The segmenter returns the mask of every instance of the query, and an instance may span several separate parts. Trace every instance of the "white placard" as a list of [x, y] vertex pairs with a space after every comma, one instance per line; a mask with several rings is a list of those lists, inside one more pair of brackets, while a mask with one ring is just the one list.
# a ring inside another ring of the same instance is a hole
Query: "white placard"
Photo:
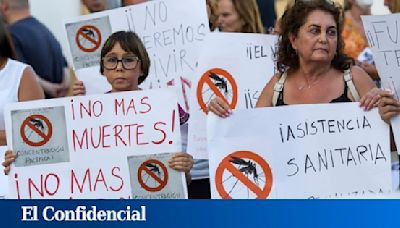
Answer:
[[[80, 80], [84, 81], [88, 94], [97, 93], [103, 93], [109, 89], [109, 85], [99, 73], [100, 51], [102, 44], [112, 32], [134, 30], [142, 40], [149, 54], [151, 61], [149, 76], [140, 88], [163, 88], [167, 86], [176, 86], [180, 96], [178, 97], [182, 104], [187, 100], [180, 91], [187, 89], [184, 82], [190, 81], [197, 65], [198, 54], [207, 33], [210, 33], [205, 0], [156, 0], [140, 4], [78, 17], [66, 22], [66, 34], [74, 62], [74, 68]], [[182, 105], [186, 110], [189, 108]]]
[[188, 140], [188, 152], [192, 154], [194, 158], [203, 159], [208, 159], [208, 154], [206, 146], [206, 108], [210, 100], [218, 94], [226, 100], [232, 108], [244, 109], [242, 108], [250, 109], [255, 107], [259, 95], [266, 84], [274, 74], [274, 55], [276, 40], [275, 36], [259, 34], [219, 33], [210, 33], [207, 37], [205, 43], [204, 48], [199, 58], [199, 65], [196, 76], [193, 80], [190, 107], [189, 131]]
[[309, 105], [294, 105], [276, 108], [263, 108], [251, 110], [237, 110], [230, 118], [220, 119], [213, 115], [208, 118], [208, 143], [210, 155], [210, 179], [213, 198], [351, 198], [358, 195], [391, 191], [391, 167], [389, 133], [389, 128], [381, 119], [376, 109], [366, 112], [359, 108], [358, 103]]
[[[368, 38], [369, 45], [372, 50], [374, 59], [382, 82], [382, 87], [391, 89], [394, 93], [394, 97], [399, 101], [400, 91], [400, 78], [398, 74], [400, 67], [400, 28], [399, 30], [400, 22], [400, 14], [389, 14], [391, 15], [373, 16], [362, 16], [362, 20], [364, 25], [366, 37]], [[397, 145], [400, 145], [400, 117], [397, 116], [392, 119], [392, 127], [395, 139]]]
[[[183, 173], [168, 175], [171, 171], [165, 161], [174, 153], [181, 151], [180, 131], [176, 96], [173, 91], [164, 89], [106, 94], [102, 95], [84, 96], [19, 103], [14, 103], [8, 106], [5, 113], [7, 139], [10, 143], [9, 147], [17, 154], [17, 159], [13, 165], [9, 180], [11, 198], [30, 199], [55, 198], [59, 199], [78, 198], [128, 198], [137, 197], [131, 186], [153, 180], [148, 187], [148, 196], [140, 191], [140, 198], [164, 198], [168, 196], [179, 198], [186, 198], [186, 183]], [[156, 163], [147, 164], [145, 159], [158, 159], [160, 153], [168, 153]], [[129, 170], [141, 168], [142, 180]], [[137, 156], [141, 157], [141, 162], [138, 166], [134, 161]], [[165, 192], [168, 183], [175, 183], [173, 187]]]

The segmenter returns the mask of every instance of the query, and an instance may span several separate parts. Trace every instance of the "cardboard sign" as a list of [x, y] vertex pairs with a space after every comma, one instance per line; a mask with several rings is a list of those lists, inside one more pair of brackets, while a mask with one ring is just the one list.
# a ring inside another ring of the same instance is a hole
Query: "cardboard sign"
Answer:
[[[400, 67], [400, 44], [399, 40], [400, 30], [399, 28], [400, 24], [400, 14], [389, 14], [391, 15], [373, 16], [362, 16], [362, 20], [364, 25], [366, 37], [367, 37], [369, 45], [373, 53], [373, 57], [377, 67], [382, 84], [382, 88], [388, 88], [394, 92], [394, 97], [399, 101], [400, 91], [400, 78], [398, 74]], [[392, 119], [392, 123], [395, 140], [397, 145], [400, 145], [400, 118], [398, 116]]]
[[190, 115], [189, 123], [188, 148], [188, 152], [192, 154], [194, 158], [201, 159], [208, 159], [208, 154], [206, 146], [206, 128], [207, 106], [212, 99], [217, 96], [226, 101], [232, 109], [251, 109], [255, 107], [259, 95], [266, 84], [274, 74], [274, 56], [276, 37], [268, 35], [258, 34], [222, 33], [211, 33], [207, 36], [203, 50], [199, 58], [199, 65], [196, 76], [193, 80]]
[[133, 199], [178, 199], [187, 198], [187, 192], [186, 185], [182, 185], [180, 177], [182, 174], [168, 167], [168, 161], [173, 154], [159, 154], [150, 156], [149, 155], [135, 156], [128, 157], [129, 168], [131, 177], [131, 182], [131, 186]]
[[[78, 17], [66, 22], [66, 36], [68, 37], [71, 53], [74, 60], [74, 67], [80, 80], [84, 81], [88, 94], [97, 93], [103, 93], [109, 89], [108, 83], [104, 80], [98, 81], [102, 78], [99, 74], [100, 52], [102, 44], [112, 32], [132, 30], [138, 34], [148, 51], [151, 62], [149, 76], [140, 88], [164, 88], [168, 85], [176, 87], [180, 95], [179, 100], [184, 104], [185, 93], [181, 91], [187, 89], [182, 83], [186, 81], [190, 81], [195, 72], [200, 48], [206, 36], [209, 32], [209, 27], [205, 0], [156, 0], [140, 4]], [[95, 50], [99, 43], [101, 47]], [[181, 106], [188, 109], [187, 105]], [[110, 24], [111, 30], [107, 29]], [[78, 33], [79, 39], [75, 38]]]
[[50, 164], [64, 162], [69, 162], [69, 151], [67, 139], [66, 124], [65, 111], [63, 106], [56, 107], [49, 107], [26, 110], [15, 110], [11, 111], [12, 125], [12, 134], [13, 138], [12, 145], [15, 151], [17, 151], [18, 158], [15, 163], [15, 167], [22, 167], [43, 164]]
[[109, 18], [108, 16], [103, 16], [101, 17], [87, 20], [83, 20], [79, 22], [69, 23], [65, 24], [68, 41], [70, 48], [71, 53], [73, 57], [73, 63], [75, 70], [81, 69], [99, 65], [101, 47], [102, 47], [107, 37], [112, 34]]
[[[130, 170], [132, 162], [143, 159], [136, 156], [152, 155], [160, 153], [173, 153], [181, 151], [181, 143], [176, 94], [169, 90], [150, 90], [133, 92], [115, 93], [102, 95], [75, 97], [19, 103], [14, 103], [7, 107], [5, 116], [6, 122], [7, 141], [12, 145], [12, 150], [18, 155], [10, 174], [10, 197], [19, 199], [78, 198], [129, 198], [136, 197], [139, 193], [142, 198], [147, 198], [143, 192], [133, 191], [130, 186], [139, 186], [138, 177], [133, 178]], [[183, 198], [187, 197], [185, 193], [186, 185], [184, 174], [176, 173], [165, 180], [165, 185], [174, 183], [168, 194], [159, 194], [165, 197]], [[163, 164], [171, 157], [164, 157]]]
[[212, 114], [208, 119], [208, 141], [210, 157], [210, 178], [212, 193], [212, 198], [243, 199], [289, 198], [349, 198], [366, 196], [371, 197], [370, 193], [390, 192], [392, 187], [391, 182], [391, 164], [389, 138], [389, 128], [381, 119], [376, 109], [366, 112], [359, 108], [357, 103], [341, 104], [307, 105], [294, 105], [276, 108], [259, 108], [251, 110], [236, 110], [231, 117], [221, 119]]

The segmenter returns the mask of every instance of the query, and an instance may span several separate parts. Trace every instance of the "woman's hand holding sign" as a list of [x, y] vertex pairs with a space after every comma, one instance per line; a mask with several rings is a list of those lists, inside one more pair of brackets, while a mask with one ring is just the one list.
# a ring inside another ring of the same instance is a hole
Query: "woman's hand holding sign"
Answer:
[[218, 116], [224, 118], [229, 117], [232, 113], [232, 111], [228, 104], [221, 98], [217, 96], [210, 101], [208, 105], [208, 111], [210, 111], [217, 115]]

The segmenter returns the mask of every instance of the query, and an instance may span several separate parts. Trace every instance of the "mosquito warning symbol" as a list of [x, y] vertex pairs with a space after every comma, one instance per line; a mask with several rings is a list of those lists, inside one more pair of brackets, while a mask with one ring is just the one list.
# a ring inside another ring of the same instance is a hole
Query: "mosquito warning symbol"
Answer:
[[139, 167], [137, 175], [138, 175], [138, 180], [141, 187], [147, 191], [152, 192], [157, 192], [161, 190], [167, 185], [168, 181], [168, 173], [167, 169], [163, 163], [157, 160], [153, 159], [143, 162]]
[[23, 122], [20, 129], [20, 133], [23, 140], [26, 144], [35, 147], [42, 146], [46, 144], [50, 139], [52, 136], [52, 125], [51, 123], [45, 116], [41, 115], [31, 115], [26, 118]]
[[225, 157], [219, 165], [216, 171], [215, 181], [217, 191], [221, 197], [225, 199], [240, 198], [249, 198], [266, 199], [270, 193], [273, 181], [271, 169], [266, 161], [258, 155], [249, 151], [237, 151]]
[[231, 109], [234, 109], [236, 106], [238, 98], [238, 94], [237, 85], [232, 75], [225, 70], [218, 68], [214, 68], [209, 70], [203, 74], [199, 81], [197, 88], [197, 99], [200, 106], [203, 112], [207, 113], [207, 106], [210, 101], [216, 96], [220, 97], [227, 103], [228, 103]]
[[100, 30], [96, 27], [92, 25], [83, 25], [77, 32], [75, 37], [75, 41], [80, 50], [84, 52], [93, 52], [97, 50], [100, 47], [102, 39]]

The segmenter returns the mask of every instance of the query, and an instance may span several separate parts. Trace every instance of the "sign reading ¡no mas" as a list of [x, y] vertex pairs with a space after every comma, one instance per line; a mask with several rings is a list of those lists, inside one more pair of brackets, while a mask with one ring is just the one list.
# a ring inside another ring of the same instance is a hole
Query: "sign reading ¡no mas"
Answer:
[[[27, 199], [36, 199], [101, 198], [186, 198], [186, 185], [184, 174], [170, 169], [166, 161], [170, 158], [171, 154], [181, 151], [181, 144], [176, 95], [171, 91], [166, 89], [106, 94], [94, 96], [84, 96], [16, 103], [8, 105], [5, 117], [6, 121], [7, 140], [11, 148], [17, 155], [9, 176], [10, 198]], [[140, 164], [152, 159], [158, 159], [161, 163], [146, 166], [146, 172], [142, 181], [152, 188], [158, 183], [148, 181], [162, 179], [164, 187], [152, 192], [141, 188], [133, 190], [131, 186], [139, 186], [138, 176], [131, 170], [138, 170]], [[146, 179], [150, 174], [153, 179]], [[168, 172], [169, 179], [165, 178]], [[155, 154], [167, 154], [163, 156]], [[138, 165], [136, 161], [142, 161]]]

